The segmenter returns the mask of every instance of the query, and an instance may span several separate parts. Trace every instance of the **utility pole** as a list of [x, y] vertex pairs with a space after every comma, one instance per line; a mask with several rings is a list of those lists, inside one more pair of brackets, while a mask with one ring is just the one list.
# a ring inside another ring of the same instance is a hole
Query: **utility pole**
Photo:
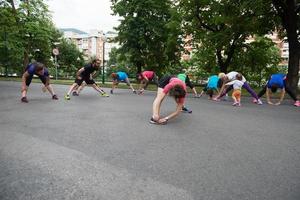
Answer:
[[8, 50], [7, 37], [6, 26], [4, 26], [4, 36], [5, 46], [4, 44], [5, 52], [5, 59], [4, 57], [5, 63], [5, 76], [8, 77], [8, 59], [9, 61], [8, 54]]
[[103, 56], [102, 54], [103, 59], [102, 66], [103, 64], [102, 69], [102, 84], [106, 83], [105, 82], [105, 38], [103, 35], [102, 40], [103, 38], [103, 51], [102, 49]]

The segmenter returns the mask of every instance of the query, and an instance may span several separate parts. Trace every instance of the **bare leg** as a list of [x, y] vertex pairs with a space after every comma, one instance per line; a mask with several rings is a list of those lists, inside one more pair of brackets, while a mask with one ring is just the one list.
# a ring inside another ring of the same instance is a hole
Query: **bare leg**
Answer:
[[67, 95], [71, 95], [70, 94], [74, 89], [78, 87], [78, 84], [77, 83], [73, 83], [68, 92], [67, 91]]
[[51, 96], [55, 95], [53, 88], [50, 84], [49, 85], [45, 85], [45, 86], [51, 95]]
[[93, 83], [95, 84], [92, 84], [92, 87], [97, 91], [102, 94], [105, 94], [104, 90], [100, 88], [97, 84]]
[[113, 90], [117, 87], [118, 83], [118, 81], [117, 80], [113, 80], [112, 86], [111, 93], [113, 93]]
[[132, 90], [134, 93], [135, 91], [135, 90], [131, 84], [130, 83], [129, 79], [127, 77], [125, 80], [127, 84]]

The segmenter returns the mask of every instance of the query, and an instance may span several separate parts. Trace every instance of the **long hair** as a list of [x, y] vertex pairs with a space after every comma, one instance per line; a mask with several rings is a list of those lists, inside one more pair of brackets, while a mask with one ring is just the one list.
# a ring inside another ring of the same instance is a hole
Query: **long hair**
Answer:
[[169, 94], [169, 95], [174, 97], [175, 99], [184, 98], [186, 94], [186, 91], [179, 85], [175, 85], [174, 87], [170, 89]]

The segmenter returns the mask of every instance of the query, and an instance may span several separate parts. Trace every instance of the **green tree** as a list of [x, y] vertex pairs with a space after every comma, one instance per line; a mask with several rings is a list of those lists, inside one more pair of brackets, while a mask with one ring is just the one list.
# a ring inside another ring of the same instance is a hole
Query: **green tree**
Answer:
[[248, 44], [245, 44], [243, 50], [240, 52], [236, 53], [233, 61], [229, 69], [240, 71], [245, 75], [247, 79], [251, 80], [255, 85], [262, 86], [263, 80], [267, 80], [269, 76], [279, 70], [278, 65], [281, 60], [279, 47], [277, 47], [271, 39], [264, 37], [255, 37], [255, 41]]
[[[3, 29], [1, 28], [1, 33], [10, 31], [6, 34], [9, 58], [10, 66], [17, 67], [15, 68], [20, 74], [30, 61], [32, 59], [40, 61], [50, 66], [53, 64], [50, 59], [53, 46], [53, 43], [58, 41], [61, 35], [52, 23], [50, 13], [46, 4], [41, 0], [27, 0], [21, 1], [8, 0], [4, 1], [1, 1], [0, 8], [0, 21], [1, 27], [6, 27]], [[3, 46], [3, 43], [0, 45]], [[19, 66], [23, 65], [23, 67]]]
[[84, 64], [84, 57], [82, 52], [80, 52], [76, 45], [72, 42], [68, 40], [63, 38], [62, 40], [61, 38], [59, 45], [57, 45], [58, 48], [60, 53], [57, 58], [58, 60], [60, 76], [67, 77], [67, 78], [74, 77], [74, 76], [78, 69], [82, 67]]
[[276, 19], [272, 20], [260, 17], [264, 13], [265, 15], [265, 4], [263, 0], [252, 1], [244, 0], [235, 1], [225, 0], [178, 0], [181, 12], [184, 17], [184, 27], [187, 33], [192, 35], [195, 43], [200, 44], [199, 48], [207, 49], [209, 52], [213, 49], [220, 71], [227, 72], [228, 68], [233, 60], [235, 53], [241, 51], [245, 41], [248, 37], [254, 34], [264, 34], [272, 28]]
[[116, 39], [120, 44], [121, 48], [117, 50], [122, 54], [126, 54], [130, 62], [136, 67], [139, 73], [147, 63], [147, 67], [156, 71], [161, 71], [172, 61], [178, 60], [179, 54], [176, 54], [175, 50], [178, 46], [178, 37], [177, 33], [181, 26], [176, 27], [177, 23], [173, 23], [173, 19], [177, 19], [175, 15], [171, 15], [176, 13], [176, 9], [172, 9], [170, 0], [134, 0], [130, 1], [124, 0], [112, 0], [112, 7], [114, 14], [122, 17], [120, 25], [116, 29], [119, 33]]
[[110, 56], [110, 59], [107, 64], [107, 67], [106, 72], [108, 76], [112, 73], [115, 72], [119, 71], [123, 71], [127, 73], [129, 77], [135, 77], [136, 71], [134, 67], [130, 67], [133, 65], [130, 62], [128, 54], [120, 54], [118, 50], [119, 49], [113, 48], [110, 53], [109, 58]]
[[4, 73], [15, 73], [17, 70], [17, 66], [22, 62], [23, 54], [22, 56], [23, 50], [23, 44], [18, 31], [18, 27], [15, 21], [15, 19], [13, 13], [11, 12], [11, 8], [9, 3], [5, 1], [1, 1], [3, 2], [0, 2], [0, 27], [1, 25], [0, 34], [0, 66], [1, 66], [5, 67], [5, 71], [1, 72]]

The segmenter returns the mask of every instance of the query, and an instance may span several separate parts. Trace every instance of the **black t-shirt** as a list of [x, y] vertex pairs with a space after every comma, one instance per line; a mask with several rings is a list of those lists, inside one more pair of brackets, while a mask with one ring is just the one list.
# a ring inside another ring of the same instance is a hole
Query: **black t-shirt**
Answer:
[[81, 74], [82, 77], [85, 77], [90, 75], [91, 74], [95, 71], [97, 71], [97, 68], [93, 67], [92, 64], [87, 64], [84, 66], [84, 70]]

